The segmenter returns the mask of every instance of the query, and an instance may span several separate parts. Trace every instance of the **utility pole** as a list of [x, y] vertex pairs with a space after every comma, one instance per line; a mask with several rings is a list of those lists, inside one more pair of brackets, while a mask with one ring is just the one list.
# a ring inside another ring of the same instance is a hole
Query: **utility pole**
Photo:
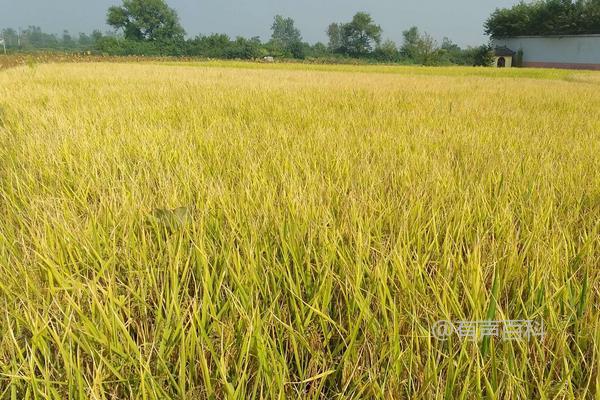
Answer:
[[0, 39], [0, 44], [2, 44], [5, 56], [7, 54], [6, 45], [4, 37], [3, 37], [1, 38]]

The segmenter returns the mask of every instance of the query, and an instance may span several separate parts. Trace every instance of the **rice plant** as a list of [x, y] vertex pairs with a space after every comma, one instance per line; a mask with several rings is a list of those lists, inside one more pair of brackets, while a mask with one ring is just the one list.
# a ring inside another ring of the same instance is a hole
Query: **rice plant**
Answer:
[[[600, 90], [598, 73], [528, 70], [501, 71], [469, 68], [338, 67], [211, 62], [182, 64], [150, 63], [39, 64], [35, 69], [21, 67], [0, 71], [0, 399], [250, 399], [351, 399], [592, 398], [600, 394], [600, 261]], [[430, 329], [438, 321], [543, 320], [546, 336], [527, 340], [438, 340]]]

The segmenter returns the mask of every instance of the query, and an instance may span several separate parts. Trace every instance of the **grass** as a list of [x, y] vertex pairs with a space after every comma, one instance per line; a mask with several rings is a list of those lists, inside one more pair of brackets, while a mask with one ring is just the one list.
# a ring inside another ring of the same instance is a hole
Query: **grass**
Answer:
[[[63, 64], [13, 68], [0, 75], [0, 399], [304, 398], [308, 399], [487, 398], [591, 398], [600, 394], [599, 256], [600, 252], [600, 98], [598, 74], [567, 71], [448, 69], [238, 64], [224, 62], [187, 64]], [[434, 339], [429, 329], [437, 320], [544, 320], [547, 332], [543, 339], [476, 342]]]

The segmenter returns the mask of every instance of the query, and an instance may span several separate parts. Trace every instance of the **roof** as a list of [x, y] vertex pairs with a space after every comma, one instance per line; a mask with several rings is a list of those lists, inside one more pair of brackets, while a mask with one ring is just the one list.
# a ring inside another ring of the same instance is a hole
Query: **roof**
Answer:
[[495, 55], [496, 56], [500, 57], [505, 56], [513, 56], [517, 53], [505, 46], [497, 46], [494, 51]]

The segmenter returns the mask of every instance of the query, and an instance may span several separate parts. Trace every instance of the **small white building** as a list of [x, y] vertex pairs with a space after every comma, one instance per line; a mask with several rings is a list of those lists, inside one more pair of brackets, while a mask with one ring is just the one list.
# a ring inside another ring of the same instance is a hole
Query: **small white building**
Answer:
[[516, 53], [507, 47], [504, 46], [494, 48], [494, 65], [499, 68], [505, 68], [503, 67], [509, 68], [513, 66]]

